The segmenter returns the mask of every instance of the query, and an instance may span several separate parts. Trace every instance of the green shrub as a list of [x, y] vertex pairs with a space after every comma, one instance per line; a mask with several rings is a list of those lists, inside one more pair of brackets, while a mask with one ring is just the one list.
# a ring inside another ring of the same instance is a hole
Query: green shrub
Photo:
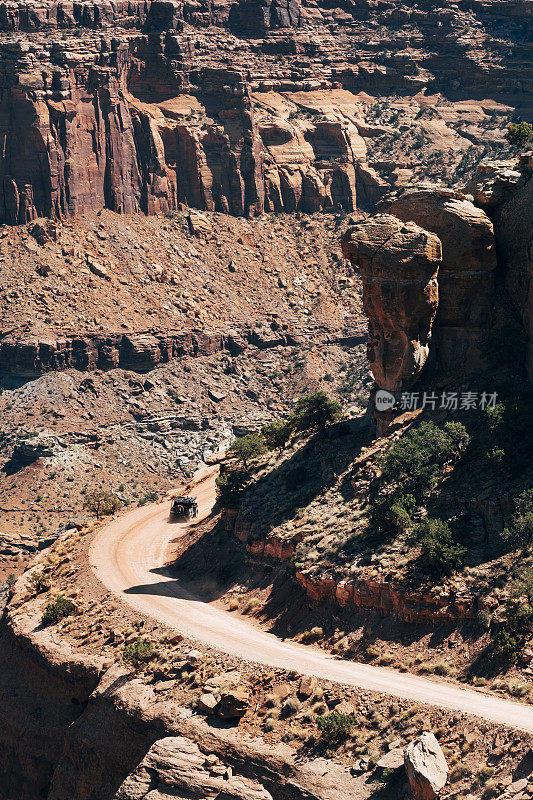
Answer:
[[59, 595], [55, 601], [48, 604], [46, 607], [41, 619], [41, 623], [46, 626], [58, 622], [62, 619], [75, 613], [77, 609], [74, 603], [70, 600], [61, 595]]
[[516, 394], [502, 400], [494, 406], [486, 410], [486, 419], [488, 443], [487, 452], [488, 462], [497, 470], [501, 470], [503, 466], [514, 476], [519, 476], [529, 465], [533, 456], [533, 427], [530, 422], [531, 406], [531, 398], [527, 395]]
[[243, 463], [245, 469], [247, 469], [248, 461], [252, 458], [256, 457], [265, 453], [267, 448], [264, 438], [260, 433], [251, 433], [244, 436], [234, 439], [229, 448], [229, 452], [233, 453], [234, 456]]
[[29, 583], [33, 590], [37, 593], [49, 590], [51, 585], [49, 577], [40, 571], [33, 571], [29, 577]]
[[510, 145], [517, 148], [521, 148], [525, 146], [533, 140], [533, 127], [531, 124], [524, 121], [510, 124], [505, 137]]
[[289, 423], [286, 421], [275, 421], [266, 425], [261, 429], [261, 433], [266, 444], [269, 449], [277, 449], [281, 452], [285, 447], [291, 435], [291, 429]]
[[319, 390], [298, 400], [293, 413], [290, 418], [289, 423], [292, 428], [299, 431], [309, 431], [317, 429], [323, 430], [329, 424], [331, 424], [340, 418], [341, 412], [339, 403], [331, 399], [326, 392]]
[[123, 654], [124, 661], [131, 664], [136, 668], [150, 661], [154, 656], [154, 649], [151, 641], [139, 637], [135, 641], [128, 644], [124, 647]]
[[519, 657], [527, 642], [533, 633], [533, 568], [529, 567], [524, 572], [521, 578], [516, 581], [511, 588], [511, 595], [506, 605], [505, 619], [491, 631], [492, 642], [497, 651], [508, 661], [515, 662]]
[[83, 506], [92, 513], [99, 519], [103, 516], [110, 515], [119, 510], [122, 506], [121, 502], [115, 494], [109, 491], [102, 490], [92, 492], [86, 495]]
[[335, 743], [347, 738], [356, 723], [356, 716], [352, 714], [344, 714], [337, 712], [331, 712], [330, 714], [317, 716], [316, 722], [321, 734], [322, 739], [329, 744]]
[[396, 493], [385, 496], [377, 500], [373, 505], [371, 510], [370, 519], [373, 526], [379, 531], [386, 534], [393, 533], [398, 534], [408, 529], [412, 524], [411, 516], [414, 512], [416, 508], [416, 502], [415, 497], [411, 494], [403, 495]]
[[420, 546], [419, 564], [424, 571], [448, 574], [462, 565], [466, 551], [462, 546], [455, 541], [451, 530], [445, 521], [438, 519], [426, 519], [415, 527], [410, 537], [410, 543]]
[[138, 501], [138, 505], [141, 506], [151, 502], [156, 502], [158, 499], [158, 493], [154, 491], [151, 491], [142, 496]]
[[515, 502], [515, 514], [513, 518], [512, 525], [504, 530], [503, 537], [513, 542], [521, 543], [522, 551], [525, 556], [528, 552], [533, 538], [533, 488], [523, 492]]
[[216, 495], [218, 504], [223, 508], [235, 508], [238, 503], [239, 496], [243, 489], [249, 476], [246, 471], [238, 470], [240, 471], [222, 472], [217, 476], [215, 481], [216, 487]]
[[382, 457], [383, 480], [395, 482], [412, 489], [415, 495], [426, 492], [437, 482], [445, 465], [458, 459], [469, 443], [469, 437], [462, 423], [448, 422], [441, 429], [432, 422], [424, 422], [390, 445]]

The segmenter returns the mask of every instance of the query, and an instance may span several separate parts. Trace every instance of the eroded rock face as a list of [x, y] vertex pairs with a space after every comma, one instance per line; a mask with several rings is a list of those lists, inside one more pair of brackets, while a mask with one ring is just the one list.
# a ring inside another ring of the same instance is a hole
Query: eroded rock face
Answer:
[[155, 742], [137, 768], [124, 782], [115, 796], [115, 800], [141, 800], [146, 797], [161, 800], [185, 796], [191, 800], [211, 800], [222, 797], [232, 800], [272, 800], [271, 795], [258, 782], [236, 775], [214, 755], [205, 755], [194, 742], [185, 738], [176, 736], [163, 738]]
[[363, 306], [369, 322], [368, 356], [373, 374], [380, 387], [393, 391], [408, 385], [416, 379], [427, 361], [432, 327], [438, 304], [438, 271], [442, 261], [442, 250], [439, 238], [412, 222], [404, 223], [392, 215], [378, 214], [350, 228], [342, 239], [343, 254], [360, 270], [363, 278]]
[[424, 189], [406, 192], [386, 205], [388, 211], [404, 221], [411, 221], [438, 236], [442, 244], [442, 262], [438, 273], [439, 303], [434, 325], [434, 336], [440, 374], [463, 372], [470, 372], [480, 366], [479, 343], [485, 330], [491, 325], [491, 303], [493, 295], [493, 274], [496, 267], [496, 251], [492, 222], [484, 211], [467, 200], [457, 198], [452, 190], [432, 189]]
[[431, 732], [426, 732], [408, 745], [405, 751], [405, 758], [404, 762], [413, 800], [435, 800], [446, 783], [448, 772], [447, 763], [441, 748], [435, 736]]
[[528, 338], [527, 367], [530, 378], [533, 381], [533, 177], [524, 186], [520, 188], [504, 203], [498, 208], [495, 217], [495, 230], [500, 261], [505, 271], [506, 281], [510, 296], [520, 312]]

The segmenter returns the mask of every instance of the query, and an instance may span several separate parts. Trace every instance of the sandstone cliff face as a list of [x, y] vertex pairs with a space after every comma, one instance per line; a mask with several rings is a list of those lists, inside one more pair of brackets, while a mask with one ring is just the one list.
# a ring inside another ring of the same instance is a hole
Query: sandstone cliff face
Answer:
[[533, 382], [533, 177], [523, 187], [518, 189], [497, 211], [495, 217], [495, 230], [500, 262], [505, 270], [507, 286], [512, 299], [520, 312], [528, 338], [527, 366], [530, 378]]
[[411, 190], [386, 205], [391, 214], [405, 221], [412, 221], [438, 236], [442, 244], [442, 261], [438, 274], [439, 296], [438, 308], [434, 324], [434, 339], [439, 375], [457, 374], [459, 368], [468, 373], [480, 366], [479, 343], [483, 335], [491, 326], [491, 308], [494, 287], [493, 274], [496, 267], [496, 252], [492, 222], [484, 211], [476, 207], [469, 201], [457, 198], [451, 190]]
[[[241, 0], [235, 3], [183, 2], [176, 0], [108, 3], [94, 1], [90, 3], [10, 2], [0, 5], [0, 30], [11, 33], [0, 44], [0, 132], [3, 144], [0, 166], [0, 221], [12, 224], [43, 216], [69, 216], [104, 207], [121, 212], [166, 213], [183, 204], [241, 215], [261, 213], [263, 209], [281, 211], [341, 208], [349, 211], [356, 207], [356, 183], [368, 208], [384, 193], [384, 180], [366, 160], [365, 140], [381, 133], [357, 118], [362, 98], [352, 92], [413, 95], [425, 88], [454, 96], [487, 97], [526, 104], [533, 90], [533, 78], [520, 55], [525, 47], [521, 16], [530, 13], [526, 2], [517, 2], [503, 18], [500, 3], [483, 0], [462, 4], [452, 13], [426, 3], [414, 10], [398, 3], [383, 6], [365, 2], [339, 13], [321, 4], [301, 5], [294, 0]], [[287, 104], [287, 113], [256, 113], [255, 95], [292, 93], [295, 105]], [[351, 94], [351, 108], [333, 109], [327, 95]], [[390, 182], [398, 180], [400, 164], [389, 163]], [[322, 91], [310, 113], [305, 96]]]
[[368, 357], [373, 375], [380, 387], [393, 391], [410, 384], [418, 377], [428, 358], [431, 330], [438, 304], [438, 287], [437, 276], [442, 257], [441, 243], [438, 237], [412, 222], [403, 223], [391, 215], [379, 214], [349, 229], [342, 239], [343, 254], [361, 271], [363, 278], [363, 304], [369, 323]]

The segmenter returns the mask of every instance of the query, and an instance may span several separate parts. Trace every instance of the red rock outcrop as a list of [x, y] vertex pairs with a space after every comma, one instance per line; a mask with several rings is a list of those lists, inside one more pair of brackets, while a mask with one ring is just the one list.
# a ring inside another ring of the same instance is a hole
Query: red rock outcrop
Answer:
[[496, 250], [492, 223], [486, 213], [467, 200], [458, 198], [453, 191], [440, 189], [421, 189], [406, 192], [396, 199], [383, 204], [387, 211], [406, 222], [411, 221], [438, 236], [442, 244], [442, 261], [438, 275], [439, 297], [438, 308], [433, 327], [434, 345], [439, 375], [473, 372], [480, 364], [479, 341], [491, 325], [491, 308], [494, 287], [493, 274], [496, 267]]
[[441, 244], [438, 237], [412, 222], [403, 223], [391, 215], [379, 214], [348, 229], [342, 240], [343, 253], [361, 272], [363, 279], [363, 306], [369, 322], [368, 356], [372, 372], [379, 386], [393, 392], [415, 381], [427, 361], [429, 351], [429, 341], [438, 303], [438, 287], [437, 276], [442, 258]]

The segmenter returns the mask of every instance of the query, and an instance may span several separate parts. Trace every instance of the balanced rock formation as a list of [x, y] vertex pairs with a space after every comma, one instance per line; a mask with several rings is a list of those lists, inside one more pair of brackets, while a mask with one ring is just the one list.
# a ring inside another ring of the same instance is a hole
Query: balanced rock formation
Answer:
[[413, 800], [435, 800], [446, 783], [448, 772], [447, 763], [441, 748], [433, 733], [426, 732], [408, 745], [405, 751], [405, 767]]
[[400, 219], [413, 222], [438, 236], [442, 244], [442, 263], [438, 271], [439, 301], [434, 327], [435, 347], [440, 375], [460, 371], [467, 373], [479, 367], [480, 357], [478, 345], [484, 332], [491, 325], [491, 303], [493, 295], [493, 274], [496, 267], [496, 251], [492, 222], [484, 211], [465, 199], [458, 198], [452, 190], [434, 188], [408, 191], [385, 205], [386, 209]]
[[232, 770], [221, 762], [216, 755], [204, 755], [198, 746], [191, 740], [177, 736], [162, 738], [155, 742], [137, 768], [124, 782], [115, 796], [115, 800], [138, 800], [149, 799], [165, 800], [178, 797], [186, 797], [192, 800], [212, 800], [223, 797], [228, 800], [272, 800], [270, 793], [257, 782], [238, 775], [232, 775]]
[[439, 238], [412, 222], [405, 223], [388, 214], [378, 214], [351, 227], [342, 238], [342, 254], [360, 269], [363, 279], [363, 307], [369, 321], [368, 356], [374, 378], [380, 387], [394, 391], [412, 383], [419, 375], [427, 360], [432, 326], [438, 306], [438, 271], [442, 261], [442, 250]]

